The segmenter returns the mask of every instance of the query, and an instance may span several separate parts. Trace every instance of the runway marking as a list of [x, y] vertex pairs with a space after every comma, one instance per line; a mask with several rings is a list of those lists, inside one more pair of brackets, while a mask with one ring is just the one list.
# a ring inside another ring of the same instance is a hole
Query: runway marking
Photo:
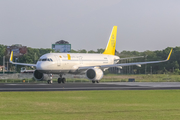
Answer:
[[52, 85], [50, 84], [29, 84], [25, 83], [27, 84], [21, 83], [23, 84], [3, 84], [6, 85], [13, 85], [11, 86], [18, 85]]

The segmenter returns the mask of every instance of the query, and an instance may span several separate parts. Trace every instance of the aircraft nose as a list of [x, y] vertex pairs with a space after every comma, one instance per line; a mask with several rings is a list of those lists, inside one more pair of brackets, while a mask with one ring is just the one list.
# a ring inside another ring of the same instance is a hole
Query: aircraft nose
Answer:
[[45, 69], [45, 65], [42, 65], [44, 64], [39, 62], [36, 67], [37, 70], [44, 70]]

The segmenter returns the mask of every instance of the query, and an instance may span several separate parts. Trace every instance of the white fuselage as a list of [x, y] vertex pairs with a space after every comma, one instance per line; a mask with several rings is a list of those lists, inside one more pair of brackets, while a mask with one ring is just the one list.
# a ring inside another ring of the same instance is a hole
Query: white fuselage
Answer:
[[107, 65], [114, 64], [114, 60], [120, 58], [117, 56], [112, 55], [98, 54], [90, 54], [72, 53], [49, 53], [40, 57], [39, 61], [37, 62], [36, 69], [42, 72], [43, 73], [59, 74], [66, 73], [76, 73], [79, 67], [94, 66]]

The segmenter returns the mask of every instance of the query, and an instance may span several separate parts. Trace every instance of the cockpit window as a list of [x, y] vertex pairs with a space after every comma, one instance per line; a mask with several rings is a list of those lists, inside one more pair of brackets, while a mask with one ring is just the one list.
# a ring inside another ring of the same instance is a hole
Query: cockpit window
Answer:
[[42, 59], [42, 61], [47, 61], [47, 59]]
[[37, 60], [40, 61], [48, 61], [52, 62], [54, 61], [50, 58], [44, 58], [42, 59]]

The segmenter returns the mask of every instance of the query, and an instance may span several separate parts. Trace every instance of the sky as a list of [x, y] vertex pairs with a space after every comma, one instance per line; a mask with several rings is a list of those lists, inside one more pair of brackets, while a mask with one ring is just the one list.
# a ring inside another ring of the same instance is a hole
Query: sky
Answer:
[[124, 50], [129, 51], [144, 51], [149, 50], [153, 51], [158, 50], [162, 50], [168, 47], [173, 47], [180, 46], [180, 0], [0, 0], [0, 44], [6, 45], [19, 44], [34, 48], [51, 48], [51, 45], [60, 40], [67, 40], [71, 45], [72, 49], [77, 50], [85, 49], [88, 50], [95, 50], [106, 47], [112, 28], [114, 25], [118, 26], [116, 49], [120, 52]]

